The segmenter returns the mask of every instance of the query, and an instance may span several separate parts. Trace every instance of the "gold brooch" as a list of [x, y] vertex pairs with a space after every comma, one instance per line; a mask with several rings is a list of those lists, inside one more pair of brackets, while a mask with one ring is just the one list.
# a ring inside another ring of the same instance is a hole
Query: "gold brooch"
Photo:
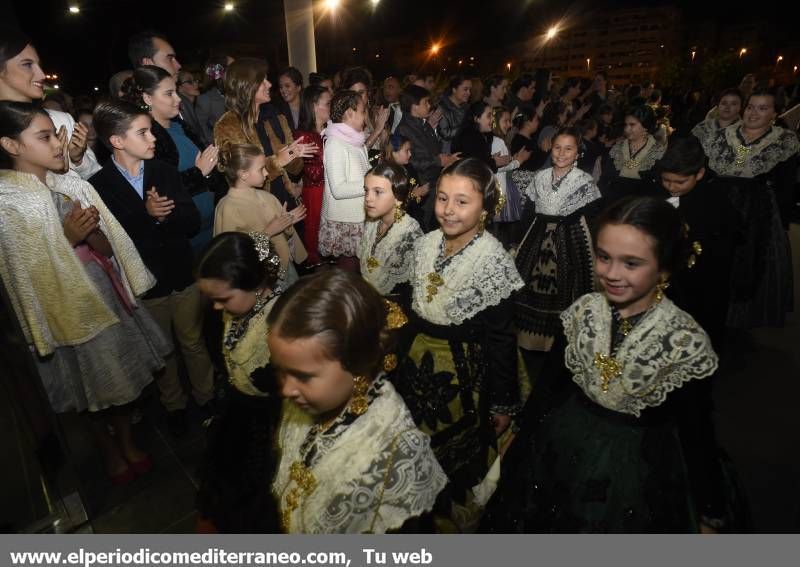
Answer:
[[384, 303], [387, 309], [386, 326], [389, 330], [395, 330], [402, 327], [408, 323], [408, 319], [400, 306], [396, 303], [390, 300], [384, 299]]
[[444, 281], [442, 276], [435, 272], [432, 272], [427, 275], [428, 283], [426, 288], [427, 292], [426, 300], [428, 303], [432, 302], [434, 297], [438, 294], [439, 287], [444, 286]]
[[379, 262], [374, 256], [370, 256], [367, 260], [367, 266], [369, 273], [371, 273], [377, 268], [380, 266]]
[[745, 164], [748, 155], [751, 150], [751, 148], [741, 145], [740, 144], [736, 151], [737, 155], [735, 162], [736, 165], [741, 166]]
[[697, 256], [701, 255], [703, 251], [702, 245], [698, 241], [694, 241], [692, 245], [692, 249], [693, 253], [689, 257], [687, 261], [687, 267], [691, 269], [695, 266], [697, 260]]
[[621, 375], [622, 365], [617, 360], [610, 356], [607, 356], [596, 352], [594, 360], [594, 365], [600, 369], [602, 381], [601, 384], [601, 388], [604, 393], [608, 392], [609, 384], [612, 379]]
[[288, 533], [291, 527], [291, 520], [292, 514], [300, 505], [302, 499], [309, 496], [316, 488], [317, 482], [311, 470], [299, 461], [295, 461], [290, 467], [289, 481], [293, 481], [297, 484], [288, 494], [286, 498], [286, 505], [281, 514], [281, 522], [284, 533]]

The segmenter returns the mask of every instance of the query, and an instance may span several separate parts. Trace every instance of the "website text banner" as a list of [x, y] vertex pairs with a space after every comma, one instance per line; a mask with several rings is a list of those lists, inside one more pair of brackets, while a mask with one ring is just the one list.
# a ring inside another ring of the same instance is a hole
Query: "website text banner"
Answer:
[[526, 566], [549, 567], [607, 566], [620, 567], [673, 567], [684, 565], [723, 565], [727, 567], [763, 567], [796, 565], [798, 536], [710, 536], [594, 535], [550, 536], [536, 535], [516, 536], [446, 535], [318, 536], [234, 535], [228, 536], [169, 535], [0, 535], [0, 566], [18, 567], [104, 567], [108, 566], [167, 567], [373, 567], [521, 567]]

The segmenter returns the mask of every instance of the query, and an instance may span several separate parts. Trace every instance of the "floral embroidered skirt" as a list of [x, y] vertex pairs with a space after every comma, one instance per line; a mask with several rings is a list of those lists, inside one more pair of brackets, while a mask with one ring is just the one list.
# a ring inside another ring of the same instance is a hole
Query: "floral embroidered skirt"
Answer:
[[321, 256], [355, 256], [363, 234], [363, 223], [355, 223], [334, 221], [323, 218], [320, 223], [319, 236], [319, 252]]
[[537, 215], [519, 247], [515, 260], [519, 272], [526, 284], [515, 296], [515, 324], [517, 328], [519, 347], [529, 350], [550, 351], [554, 337], [561, 329], [560, 314], [579, 297], [593, 290], [592, 248], [590, 231], [585, 217], [577, 213], [566, 217]]

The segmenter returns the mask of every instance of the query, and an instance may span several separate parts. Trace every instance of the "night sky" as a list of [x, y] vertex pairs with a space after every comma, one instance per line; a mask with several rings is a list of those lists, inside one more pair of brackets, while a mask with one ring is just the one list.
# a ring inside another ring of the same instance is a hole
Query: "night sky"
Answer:
[[[147, 28], [159, 29], [170, 38], [183, 64], [203, 61], [210, 47], [220, 44], [229, 45], [236, 54], [236, 43], [263, 46], [263, 55], [274, 65], [286, 64], [285, 32], [281, 0], [238, 0], [236, 14], [223, 14], [220, 0], [78, 0], [82, 13], [74, 17], [67, 12], [69, 0], [0, 0], [4, 14], [13, 13], [21, 29], [31, 36], [43, 60], [45, 72], [59, 72], [69, 90], [97, 84], [102, 86], [112, 73], [129, 66], [126, 55], [127, 38], [132, 32]], [[341, 0], [345, 11], [336, 22], [336, 41], [359, 44], [370, 37], [415, 37], [424, 45], [435, 39], [446, 37], [450, 48], [481, 52], [500, 48], [544, 28], [557, 18], [600, 8], [598, 1], [570, 2], [555, 0], [497, 0], [432, 2], [428, 0], [381, 0], [374, 14], [369, 0]], [[691, 12], [691, 18], [729, 20], [740, 17], [730, 9], [737, 4], [727, 1], [692, 1], [660, 2], [653, 0], [634, 2], [608, 1], [609, 6], [676, 4]], [[777, 1], [759, 1], [757, 16], [768, 19], [777, 13]], [[319, 24], [318, 46], [330, 21]]]

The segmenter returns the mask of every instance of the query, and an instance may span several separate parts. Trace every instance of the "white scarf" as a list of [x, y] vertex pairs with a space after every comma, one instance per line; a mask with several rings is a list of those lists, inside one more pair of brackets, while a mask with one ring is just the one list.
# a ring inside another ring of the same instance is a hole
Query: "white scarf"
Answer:
[[[378, 377], [377, 394], [364, 414], [347, 426], [341, 426], [319, 443], [317, 454], [309, 468], [317, 485], [310, 494], [301, 497], [300, 503], [291, 513], [290, 533], [381, 533], [398, 529], [408, 520], [432, 509], [437, 496], [448, 481], [431, 449], [429, 437], [417, 429], [407, 408], [389, 381]], [[309, 415], [287, 400], [283, 406], [282, 420], [278, 435], [281, 458], [273, 488], [281, 510], [287, 511], [287, 499], [298, 485], [289, 477], [292, 464], [301, 461], [300, 449], [314, 422]]]
[[[396, 285], [409, 281], [411, 276], [411, 270], [414, 256], [413, 252], [415, 243], [423, 234], [418, 222], [406, 213], [399, 221], [395, 221], [381, 241], [376, 246], [377, 232], [380, 221], [366, 221], [364, 231], [357, 253], [360, 260], [361, 274], [381, 295], [388, 295]], [[374, 254], [370, 253], [375, 244]]]
[[439, 255], [443, 234], [440, 229], [424, 235], [417, 243], [412, 277], [413, 297], [412, 309], [422, 318], [437, 325], [459, 325], [487, 308], [498, 304], [524, 285], [512, 258], [492, 235], [485, 232], [474, 242], [456, 256], [439, 274], [444, 281], [430, 301], [427, 300], [430, 274], [435, 273], [435, 263]]
[[589, 398], [607, 409], [639, 417], [642, 410], [659, 405], [665, 401], [669, 393], [691, 380], [708, 377], [717, 370], [718, 360], [707, 335], [691, 316], [681, 310], [666, 297], [643, 316], [624, 339], [613, 359], [621, 365], [618, 375], [612, 377], [607, 384], [607, 391], [603, 390], [602, 368], [595, 362], [597, 356], [609, 357], [612, 339], [611, 332], [612, 312], [607, 299], [600, 293], [591, 293], [581, 297], [561, 314], [567, 344], [565, 355], [565, 365], [573, 374], [573, 379]]

